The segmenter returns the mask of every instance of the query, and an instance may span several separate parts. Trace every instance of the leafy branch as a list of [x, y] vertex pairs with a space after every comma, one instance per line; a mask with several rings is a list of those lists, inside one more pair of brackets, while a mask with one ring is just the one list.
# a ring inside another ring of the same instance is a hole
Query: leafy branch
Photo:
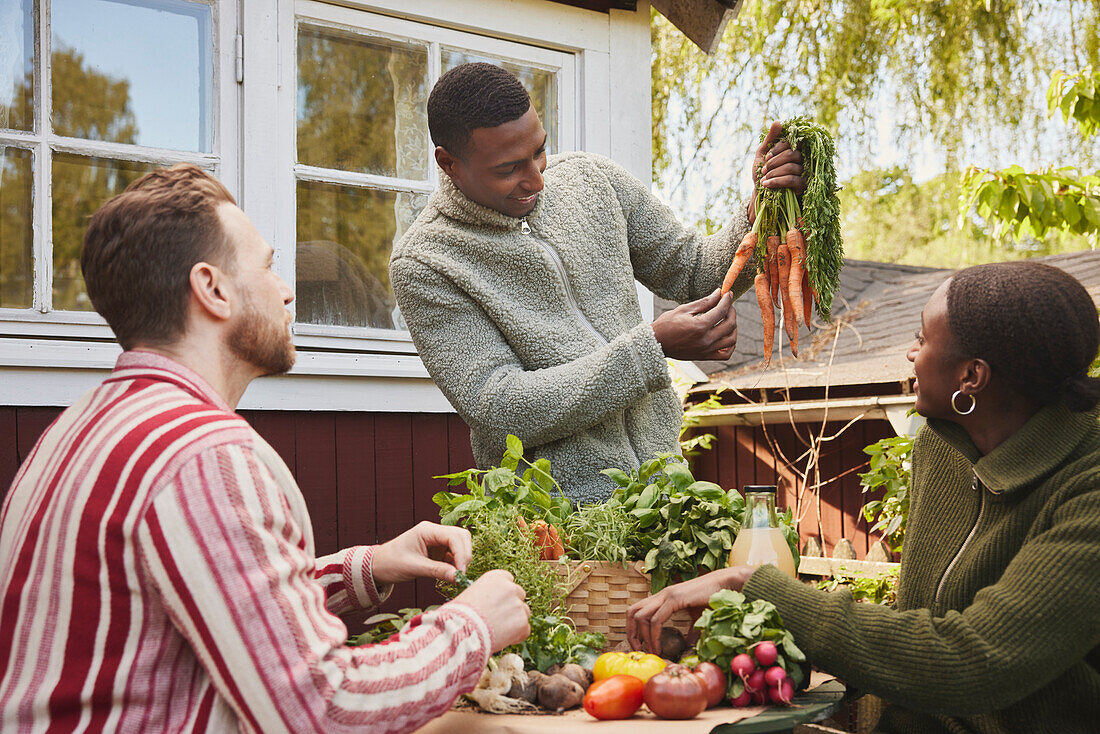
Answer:
[[865, 448], [864, 452], [871, 456], [869, 471], [859, 475], [863, 493], [883, 491], [882, 497], [868, 502], [862, 507], [862, 514], [867, 521], [876, 521], [870, 530], [882, 532], [893, 552], [901, 552], [910, 502], [910, 458], [914, 439], [910, 435], [885, 438]]
[[1097, 97], [1097, 91], [1100, 87], [1100, 72], [1070, 74], [1058, 69], [1052, 75], [1047, 94], [1048, 109], [1051, 116], [1057, 111], [1061, 111], [1064, 122], [1069, 123], [1071, 119], [1077, 122], [1082, 137], [1088, 138], [1100, 132], [1100, 101]]
[[690, 430], [699, 424], [704, 416], [713, 410], [722, 407], [721, 394], [726, 388], [721, 388], [709, 394], [705, 400], [685, 405], [679, 436], [680, 451], [689, 462], [702, 451], [711, 449], [717, 437], [711, 433], [703, 433], [690, 438], [686, 437]]
[[[962, 227], [973, 208], [984, 220], [994, 223], [996, 236], [1010, 232], [1017, 240], [1029, 234], [1040, 239], [1050, 230], [1097, 236], [1100, 231], [1100, 174], [1085, 175], [1072, 167], [1049, 168], [1036, 172], [1028, 172], [1019, 166], [1014, 165], [1001, 171], [971, 167], [964, 173], [959, 203], [959, 223]], [[1100, 101], [1095, 98], [1100, 82], [1100, 73], [1081, 72], [1073, 75], [1057, 70], [1052, 76], [1047, 95], [1049, 117], [1060, 111], [1065, 122], [1076, 121], [1082, 135], [1088, 138], [1100, 132]]]

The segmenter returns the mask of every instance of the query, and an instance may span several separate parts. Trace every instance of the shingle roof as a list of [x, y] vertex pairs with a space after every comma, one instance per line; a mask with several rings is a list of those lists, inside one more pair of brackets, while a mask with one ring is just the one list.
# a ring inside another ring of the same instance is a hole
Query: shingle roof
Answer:
[[[846, 259], [834, 303], [832, 324], [825, 325], [815, 317], [812, 340], [803, 326], [800, 335], [800, 358], [791, 357], [785, 334], [778, 327], [771, 368], [762, 370], [763, 333], [755, 297], [751, 290], [735, 303], [738, 316], [738, 343], [735, 355], [727, 362], [696, 362], [711, 377], [708, 387], [729, 386], [739, 389], [857, 385], [906, 381], [913, 373], [905, 353], [920, 325], [920, 313], [932, 293], [954, 270], [939, 269]], [[1034, 259], [1065, 269], [1085, 285], [1096, 303], [1100, 304], [1100, 251], [1089, 250]], [[676, 304], [657, 299], [658, 313]]]

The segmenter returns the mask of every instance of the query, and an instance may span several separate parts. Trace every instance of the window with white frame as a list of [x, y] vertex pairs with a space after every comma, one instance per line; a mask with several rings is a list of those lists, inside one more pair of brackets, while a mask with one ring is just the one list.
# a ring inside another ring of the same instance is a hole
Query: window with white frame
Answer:
[[[273, 0], [280, 32], [271, 34], [266, 6], [227, 0], [0, 0], [0, 337], [112, 338], [89, 302], [80, 273], [79, 256], [87, 215], [151, 168], [187, 161], [215, 173], [233, 192], [276, 249], [278, 272], [296, 289], [294, 337], [300, 348], [353, 353], [415, 353], [388, 284], [388, 259], [394, 243], [424, 207], [440, 176], [427, 129], [426, 100], [440, 74], [468, 60], [496, 62], [516, 73], [530, 92], [554, 152], [578, 147], [575, 54], [479, 34], [315, 0]], [[242, 32], [258, 40], [248, 47], [238, 35], [238, 13]], [[239, 55], [241, 47], [259, 51], [259, 57]], [[12, 351], [5, 365], [21, 360]]]
[[216, 36], [217, 0], [0, 0], [0, 316], [9, 332], [17, 322], [103, 324], [89, 302], [80, 272], [79, 257], [86, 218], [102, 203], [149, 169], [182, 161], [192, 162], [223, 177], [236, 169], [234, 160], [225, 167], [219, 129]]
[[304, 0], [296, 5], [293, 64], [284, 51], [284, 66], [294, 69], [293, 83], [284, 75], [283, 85], [295, 91], [293, 115], [296, 133], [293, 152], [294, 217], [282, 225], [295, 242], [293, 276], [296, 294], [296, 335], [408, 340], [388, 279], [388, 259], [394, 243], [417, 217], [437, 184], [439, 176], [428, 131], [426, 109], [428, 94], [441, 73], [464, 62], [475, 61], [498, 63], [516, 73], [528, 89], [547, 132], [550, 151], [574, 146], [573, 55], [565, 53]]

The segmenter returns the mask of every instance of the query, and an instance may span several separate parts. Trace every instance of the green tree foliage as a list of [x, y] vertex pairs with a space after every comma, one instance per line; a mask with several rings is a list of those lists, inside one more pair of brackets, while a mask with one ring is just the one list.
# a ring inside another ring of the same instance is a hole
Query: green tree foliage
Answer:
[[1050, 136], [1042, 103], [1035, 95], [1055, 68], [1096, 67], [1100, 46], [1100, 4], [1090, 0], [1043, 3], [1033, 0], [748, 0], [730, 24], [714, 57], [705, 56], [659, 15], [653, 18], [653, 119], [654, 178], [658, 191], [689, 220], [704, 222], [708, 213], [718, 222], [748, 187], [738, 180], [763, 122], [803, 113], [832, 130], [840, 148], [842, 184], [863, 168], [872, 168], [886, 138], [914, 164], [934, 162], [941, 171], [958, 171], [981, 150], [992, 163], [1003, 152], [1074, 151], [1079, 158], [1095, 159], [1096, 147], [1082, 146], [1078, 136]]
[[1006, 233], [995, 234], [995, 230], [971, 218], [958, 219], [961, 178], [959, 171], [951, 171], [918, 183], [909, 169], [896, 166], [864, 170], [851, 177], [839, 193], [846, 256], [856, 259], [948, 268], [954, 269], [997, 260], [1012, 260], [1079, 250], [1086, 246], [1079, 235], [1058, 230], [1047, 231], [1041, 239], [1030, 234], [1017, 239]]
[[0, 308], [28, 308], [32, 306], [33, 279], [32, 175], [30, 151], [12, 147], [0, 148]]
[[[1026, 234], [1042, 239], [1050, 230], [1097, 236], [1100, 231], [1100, 171], [1092, 175], [1082, 175], [1074, 166], [1050, 167], [1043, 171], [1027, 172], [1017, 164], [1001, 171], [972, 167], [964, 174], [960, 201], [961, 219], [970, 214], [972, 206], [980, 217], [991, 223], [998, 233], [1008, 232], [1018, 239]], [[1064, 122], [1075, 121], [1083, 137], [1093, 137], [1100, 129], [1100, 69], [1070, 75], [1058, 70], [1053, 74], [1047, 95], [1049, 111], [1052, 116], [1060, 111]]]
[[[54, 133], [62, 136], [129, 144], [135, 143], [138, 130], [135, 117], [130, 107], [130, 84], [128, 80], [115, 78], [101, 73], [86, 65], [83, 53], [71, 48], [58, 47], [51, 54], [51, 85], [52, 91], [51, 124]], [[29, 76], [23, 83], [28, 85], [32, 82]]]
[[[151, 168], [148, 164], [56, 153], [52, 160], [51, 195], [52, 210], [53, 304], [55, 309], [90, 310], [80, 270], [79, 259], [87, 217], [107, 199], [123, 190], [130, 182]], [[130, 144], [136, 142], [137, 126], [130, 104], [130, 81], [101, 74], [86, 64], [83, 54], [72, 48], [58, 47], [51, 53], [52, 130], [62, 136]], [[28, 157], [12, 152], [5, 155], [0, 175], [0, 215], [0, 298], [5, 306], [29, 308], [33, 273], [32, 178]], [[34, 80], [28, 72], [13, 95], [17, 103], [30, 98]]]

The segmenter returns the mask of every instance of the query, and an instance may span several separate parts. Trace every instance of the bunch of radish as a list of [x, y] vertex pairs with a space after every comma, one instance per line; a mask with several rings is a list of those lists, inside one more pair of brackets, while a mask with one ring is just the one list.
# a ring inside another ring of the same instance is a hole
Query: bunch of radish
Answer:
[[809, 672], [805, 654], [799, 648], [790, 632], [785, 629], [777, 609], [772, 603], [760, 599], [748, 601], [741, 592], [725, 589], [712, 594], [707, 608], [694, 625], [701, 632], [696, 648], [699, 659], [715, 663], [721, 669], [730, 671], [727, 697], [733, 706], [745, 706], [751, 704], [788, 704], [807, 677]]
[[[740, 680], [741, 693], [735, 696], [731, 695], [730, 702], [733, 707], [743, 707], [753, 703], [758, 705], [768, 703], [783, 705], [789, 704], [795, 693], [794, 684], [783, 667], [777, 664], [778, 650], [775, 644], [769, 641], [764, 641], [752, 646], [752, 654], [742, 653], [733, 657], [730, 667], [732, 675]], [[738, 685], [735, 679], [732, 689], [736, 690]]]

